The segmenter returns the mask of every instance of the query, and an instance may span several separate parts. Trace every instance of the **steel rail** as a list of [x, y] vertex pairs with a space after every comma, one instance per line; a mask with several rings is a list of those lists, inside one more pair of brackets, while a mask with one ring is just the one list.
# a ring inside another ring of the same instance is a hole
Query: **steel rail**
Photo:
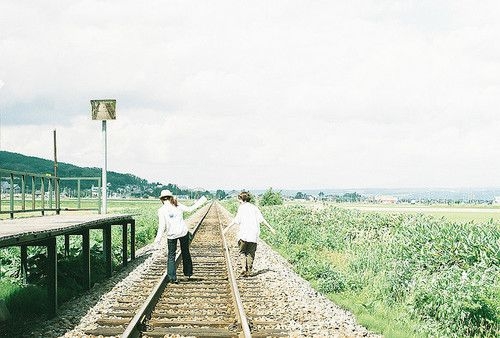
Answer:
[[222, 238], [223, 242], [224, 252], [226, 260], [226, 264], [228, 272], [228, 278], [229, 280], [234, 302], [235, 302], [236, 312], [241, 326], [243, 337], [247, 338], [251, 338], [251, 331], [243, 305], [237, 284], [235, 274], [231, 263], [231, 259], [228, 246], [227, 241], [223, 232], [222, 224], [218, 208], [217, 209], [217, 216]]
[[[137, 338], [141, 336], [141, 333], [144, 328], [142, 324], [144, 321], [151, 313], [168, 283], [168, 274], [166, 270], [153, 289], [150, 294], [141, 307], [136, 313], [130, 322], [121, 336], [123, 338]], [[193, 234], [195, 234], [201, 224], [214, 204], [214, 201], [208, 207], [206, 212], [197, 224], [194, 229]], [[176, 269], [180, 263], [181, 259], [181, 251], [176, 256], [175, 264]]]

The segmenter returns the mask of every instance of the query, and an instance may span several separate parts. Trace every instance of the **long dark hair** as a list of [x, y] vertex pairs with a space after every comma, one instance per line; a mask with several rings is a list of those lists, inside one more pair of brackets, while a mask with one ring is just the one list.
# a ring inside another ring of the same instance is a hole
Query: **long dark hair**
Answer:
[[170, 202], [173, 206], [177, 207], [178, 205], [177, 199], [173, 196], [164, 196], [166, 197], [162, 197], [161, 200], [163, 203], [166, 200]]

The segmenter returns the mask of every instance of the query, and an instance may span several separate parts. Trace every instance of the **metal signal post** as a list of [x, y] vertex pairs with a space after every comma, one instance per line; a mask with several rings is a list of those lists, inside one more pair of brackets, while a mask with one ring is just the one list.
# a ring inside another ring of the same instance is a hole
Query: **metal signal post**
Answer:
[[91, 105], [92, 117], [93, 120], [102, 120], [102, 128], [103, 150], [102, 182], [102, 200], [101, 213], [106, 215], [107, 211], [107, 126], [106, 124], [107, 120], [112, 120], [116, 119], [116, 100], [112, 99], [107, 99], [103, 100], [90, 100]]
[[102, 208], [101, 213], [106, 215], [107, 211], [107, 129], [106, 120], [102, 120], [102, 126], [103, 148], [103, 156], [102, 179]]

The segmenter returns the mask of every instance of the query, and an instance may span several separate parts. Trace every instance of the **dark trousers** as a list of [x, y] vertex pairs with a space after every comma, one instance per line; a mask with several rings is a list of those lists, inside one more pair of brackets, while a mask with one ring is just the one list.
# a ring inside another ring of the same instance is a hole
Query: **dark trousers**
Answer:
[[243, 240], [240, 239], [238, 242], [239, 250], [240, 256], [241, 254], [241, 259], [242, 271], [251, 272], [253, 267], [253, 264], [257, 247], [257, 243], [251, 242], [247, 242]]
[[189, 250], [189, 233], [184, 236], [176, 239], [167, 239], [168, 252], [167, 271], [168, 277], [170, 281], [175, 281], [177, 278], [176, 274], [175, 259], [177, 247], [177, 240], [179, 240], [180, 244], [182, 260], [183, 264], [183, 274], [186, 276], [191, 276], [193, 273], [192, 261], [191, 256]]

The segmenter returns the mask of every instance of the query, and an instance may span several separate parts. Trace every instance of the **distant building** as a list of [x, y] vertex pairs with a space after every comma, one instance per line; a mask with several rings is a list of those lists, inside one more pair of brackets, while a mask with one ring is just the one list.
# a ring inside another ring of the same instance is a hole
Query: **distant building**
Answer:
[[101, 189], [100, 188], [93, 185], [92, 184], [91, 190], [91, 194], [92, 198], [97, 198], [99, 195], [101, 191], [100, 191]]
[[[10, 193], [11, 191], [11, 185], [10, 183], [6, 181], [2, 181], [1, 183], [0, 181], [0, 189], [1, 193]], [[13, 186], [13, 190], [14, 194], [19, 194], [21, 191], [21, 189], [19, 185], [18, 184], [14, 184]]]
[[398, 201], [397, 197], [386, 195], [375, 196], [375, 202], [385, 204], [394, 204], [398, 202]]

